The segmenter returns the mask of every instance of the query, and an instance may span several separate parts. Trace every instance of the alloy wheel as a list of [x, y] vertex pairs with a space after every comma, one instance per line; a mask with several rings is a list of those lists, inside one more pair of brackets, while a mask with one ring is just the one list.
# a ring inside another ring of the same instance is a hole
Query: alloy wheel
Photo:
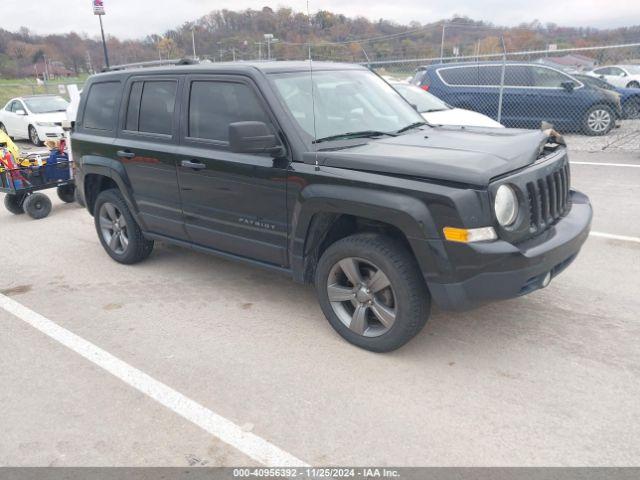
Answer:
[[99, 222], [102, 235], [105, 242], [114, 253], [121, 255], [125, 253], [129, 245], [129, 240], [127, 223], [121, 211], [113, 204], [106, 202], [101, 206], [99, 214]]
[[597, 133], [605, 132], [608, 128], [612, 120], [611, 115], [607, 110], [601, 109], [597, 109], [592, 111], [589, 115], [587, 119], [587, 124], [590, 130]]
[[396, 296], [390, 281], [386, 274], [377, 266], [370, 261], [355, 257], [348, 257], [339, 261], [332, 267], [327, 280], [327, 295], [333, 310], [343, 324], [356, 334], [368, 337], [376, 337], [384, 334], [394, 325], [397, 313]]
[[40, 140], [39, 139], [36, 129], [33, 127], [31, 127], [29, 131], [30, 135], [30, 139], [31, 141], [34, 145], [38, 145]]

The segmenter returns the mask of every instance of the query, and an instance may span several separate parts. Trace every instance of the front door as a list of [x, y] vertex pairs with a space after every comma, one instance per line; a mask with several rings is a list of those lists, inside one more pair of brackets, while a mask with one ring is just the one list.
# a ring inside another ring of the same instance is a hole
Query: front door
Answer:
[[230, 123], [242, 121], [263, 121], [275, 131], [275, 122], [259, 92], [247, 77], [220, 76], [192, 76], [187, 78], [182, 95], [182, 138], [177, 157], [178, 176], [186, 229], [193, 244], [281, 266], [287, 266], [286, 246], [287, 242], [286, 186], [287, 163], [274, 160], [269, 154], [240, 154], [229, 151], [228, 128]]

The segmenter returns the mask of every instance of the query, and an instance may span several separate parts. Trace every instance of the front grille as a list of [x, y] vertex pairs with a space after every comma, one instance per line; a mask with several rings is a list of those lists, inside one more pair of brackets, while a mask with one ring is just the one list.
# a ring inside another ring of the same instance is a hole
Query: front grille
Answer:
[[526, 184], [530, 214], [530, 233], [536, 233], [541, 232], [553, 224], [561, 217], [567, 213], [569, 209], [570, 170], [568, 162], [564, 162], [562, 166], [544, 177], [531, 181]]

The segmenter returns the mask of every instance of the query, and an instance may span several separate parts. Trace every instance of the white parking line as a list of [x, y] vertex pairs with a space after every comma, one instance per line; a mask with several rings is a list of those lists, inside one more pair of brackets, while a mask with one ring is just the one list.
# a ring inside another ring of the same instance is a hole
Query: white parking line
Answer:
[[260, 437], [252, 433], [243, 431], [238, 425], [208, 409], [173, 389], [98, 347], [12, 299], [0, 293], [0, 307], [83, 357], [164, 406], [256, 461], [266, 466], [299, 467], [307, 467], [306, 463]]
[[585, 165], [606, 166], [623, 167], [640, 168], [640, 164], [617, 163], [594, 162], [569, 161], [571, 165]]
[[623, 235], [610, 234], [601, 232], [591, 231], [590, 236], [598, 237], [617, 240], [631, 242], [636, 243], [640, 243], [640, 237], [627, 236]]

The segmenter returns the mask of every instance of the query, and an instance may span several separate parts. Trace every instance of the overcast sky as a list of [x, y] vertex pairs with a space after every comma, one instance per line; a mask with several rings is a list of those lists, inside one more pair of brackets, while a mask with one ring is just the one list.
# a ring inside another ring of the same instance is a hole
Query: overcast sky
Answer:
[[[413, 20], [426, 23], [449, 17], [455, 14], [467, 15], [473, 19], [489, 21], [502, 25], [513, 25], [538, 19], [543, 22], [554, 22], [561, 25], [573, 26], [616, 27], [640, 24], [640, 0], [499, 0], [310, 0], [310, 9], [312, 13], [322, 9], [338, 12], [350, 16], [362, 15], [372, 19], [384, 18], [405, 24]], [[266, 5], [274, 9], [280, 6], [289, 6], [296, 10], [306, 12], [306, 0], [275, 1], [217, 0], [104, 0], [107, 15], [104, 19], [106, 32], [122, 38], [139, 38], [151, 33], [161, 33], [186, 21], [193, 20], [213, 10], [226, 8], [235, 10], [249, 8], [259, 9]], [[18, 22], [11, 25], [2, 21], [2, 26], [11, 30], [24, 26], [37, 33], [85, 32], [92, 37], [99, 34], [98, 20], [92, 15], [91, 0], [1, 0], [3, 17]]]

